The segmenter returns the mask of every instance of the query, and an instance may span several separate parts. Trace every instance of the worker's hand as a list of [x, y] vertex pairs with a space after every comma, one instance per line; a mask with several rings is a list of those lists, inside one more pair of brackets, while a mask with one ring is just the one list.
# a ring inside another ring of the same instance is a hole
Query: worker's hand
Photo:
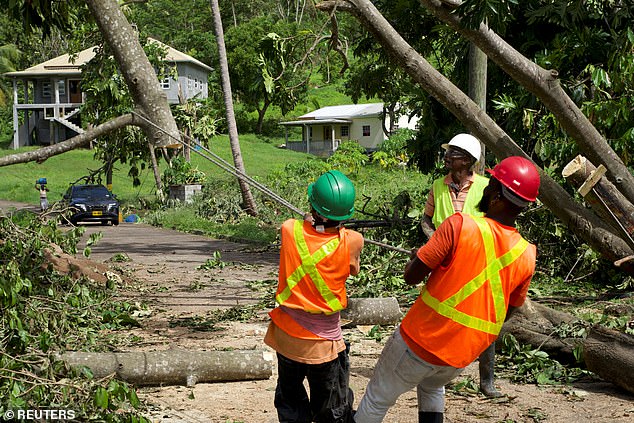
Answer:
[[413, 258], [417, 257], [417, 253], [419, 249], [418, 247], [414, 248], [413, 248], [410, 253], [410, 259], [415, 259]]
[[304, 221], [309, 222], [312, 226], [314, 223], [314, 218], [311, 213], [305, 213], [304, 216]]

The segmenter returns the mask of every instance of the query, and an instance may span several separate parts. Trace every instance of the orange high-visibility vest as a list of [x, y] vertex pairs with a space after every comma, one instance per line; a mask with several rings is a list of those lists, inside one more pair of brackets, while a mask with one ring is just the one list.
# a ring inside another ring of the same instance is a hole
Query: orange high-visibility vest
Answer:
[[[280, 267], [276, 300], [278, 304], [316, 314], [333, 314], [347, 307], [345, 283], [350, 274], [350, 256], [346, 229], [342, 228], [336, 233], [319, 233], [307, 222], [290, 219], [282, 224], [281, 233]], [[285, 313], [276, 308], [269, 314], [275, 324], [289, 334], [305, 339], [322, 339], [303, 329]]]
[[489, 219], [462, 214], [463, 220], [454, 255], [449, 264], [434, 269], [420, 295], [402, 322], [401, 328], [409, 338], [423, 349], [452, 366], [462, 368], [474, 361], [497, 337], [504, 322], [511, 293], [521, 284], [532, 276], [535, 266], [536, 248], [521, 237], [518, 232]]

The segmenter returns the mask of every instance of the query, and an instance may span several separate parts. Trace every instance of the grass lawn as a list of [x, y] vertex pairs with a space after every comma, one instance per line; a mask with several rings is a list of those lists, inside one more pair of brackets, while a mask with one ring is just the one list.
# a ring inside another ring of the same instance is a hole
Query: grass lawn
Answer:
[[[37, 179], [42, 177], [47, 178], [49, 191], [49, 202], [59, 201], [69, 185], [89, 173], [88, 169], [97, 169], [102, 165], [93, 159], [93, 151], [86, 149], [79, 149], [50, 158], [41, 164], [33, 162], [0, 167], [0, 199], [19, 201], [39, 205], [39, 194], [34, 186]], [[308, 155], [277, 148], [285, 140], [277, 139], [264, 141], [251, 134], [240, 136], [243, 160], [247, 173], [254, 177], [263, 177], [273, 170], [282, 168], [288, 163], [303, 161]], [[144, 170], [141, 177], [142, 185], [133, 188], [131, 180], [127, 175], [130, 166], [118, 164], [113, 176], [113, 191], [123, 203], [134, 203], [140, 198], [153, 198], [155, 193], [155, 183], [151, 169]], [[220, 179], [232, 179], [231, 175], [192, 151], [192, 164], [200, 170], [206, 173], [209, 178]], [[227, 135], [212, 139], [209, 149], [230, 163], [234, 163]], [[36, 147], [26, 147], [18, 150], [0, 149], [0, 156], [32, 150]], [[164, 168], [165, 162], [161, 160], [160, 167]]]

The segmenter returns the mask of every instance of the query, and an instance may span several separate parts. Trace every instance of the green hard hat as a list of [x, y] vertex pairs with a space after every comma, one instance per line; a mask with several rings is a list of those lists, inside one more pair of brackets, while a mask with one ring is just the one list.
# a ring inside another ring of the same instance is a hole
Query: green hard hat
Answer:
[[308, 186], [308, 199], [315, 211], [325, 218], [337, 221], [341, 221], [349, 219], [354, 214], [355, 189], [352, 182], [342, 173], [336, 170], [332, 170], [323, 174], [313, 183]]

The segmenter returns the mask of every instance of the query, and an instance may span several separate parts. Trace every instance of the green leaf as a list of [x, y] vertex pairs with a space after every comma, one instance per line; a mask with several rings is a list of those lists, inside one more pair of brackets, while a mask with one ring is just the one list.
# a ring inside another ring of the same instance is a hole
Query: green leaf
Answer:
[[108, 408], [109, 398], [109, 394], [107, 390], [102, 387], [98, 387], [95, 393], [94, 400], [94, 402], [95, 406], [103, 410], [107, 409]]
[[130, 389], [128, 396], [130, 403], [134, 408], [138, 408], [140, 405], [140, 401], [134, 389]]

